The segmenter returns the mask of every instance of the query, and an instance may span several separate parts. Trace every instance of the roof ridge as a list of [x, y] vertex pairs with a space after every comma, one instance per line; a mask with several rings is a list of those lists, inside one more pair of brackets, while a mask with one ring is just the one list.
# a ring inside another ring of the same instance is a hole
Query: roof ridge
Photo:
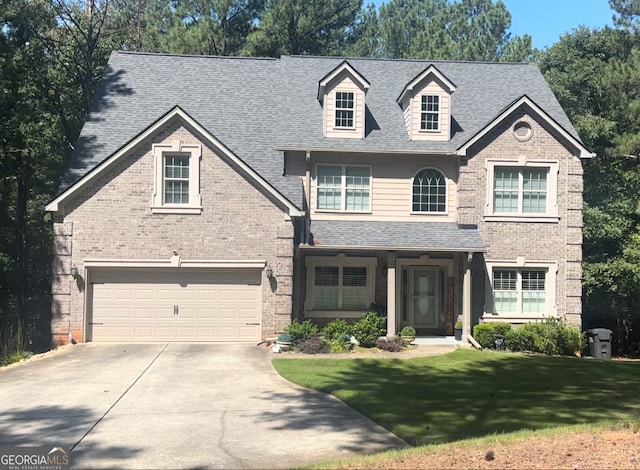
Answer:
[[210, 59], [228, 59], [249, 60], [272, 61], [280, 60], [278, 58], [268, 57], [242, 56], [231, 56], [209, 55], [187, 54], [165, 53], [130, 51], [117, 50], [113, 52], [113, 54], [124, 55], [164, 57], [194, 58], [199, 59], [203, 58]]
[[456, 63], [463, 64], [476, 64], [499, 65], [532, 65], [532, 62], [512, 62], [508, 61], [504, 62], [490, 61], [453, 60], [431, 59], [391, 58], [361, 57], [333, 56], [309, 55], [282, 55], [281, 59], [333, 59], [352, 61], [391, 62], [405, 62], [422, 63], [437, 64], [435, 63], [448, 64]]

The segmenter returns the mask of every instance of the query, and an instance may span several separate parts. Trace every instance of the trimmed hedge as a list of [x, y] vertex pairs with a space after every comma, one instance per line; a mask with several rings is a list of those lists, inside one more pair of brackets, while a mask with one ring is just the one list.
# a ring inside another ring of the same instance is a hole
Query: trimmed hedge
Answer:
[[549, 355], [574, 356], [579, 355], [582, 351], [584, 340], [581, 331], [576, 327], [570, 326], [560, 320], [553, 318], [547, 318], [541, 323], [531, 323], [525, 324], [509, 332], [506, 336], [505, 340], [507, 348], [512, 351], [519, 351], [539, 353]]
[[493, 322], [489, 323], [486, 323], [475, 325], [473, 329], [473, 338], [484, 348], [495, 348], [495, 340], [494, 335], [501, 335], [505, 336], [511, 329], [511, 324], [506, 322]]
[[296, 346], [301, 343], [308, 338], [317, 334], [318, 332], [318, 328], [316, 325], [312, 324], [310, 320], [306, 320], [301, 323], [297, 321], [295, 321], [288, 325], [282, 331], [287, 334], [291, 337], [292, 344]]
[[386, 318], [379, 316], [377, 312], [373, 311], [367, 313], [357, 322], [353, 326], [353, 334], [361, 346], [366, 347], [372, 347], [376, 345], [376, 341], [382, 336], [386, 334], [386, 330], [384, 327], [386, 324]]

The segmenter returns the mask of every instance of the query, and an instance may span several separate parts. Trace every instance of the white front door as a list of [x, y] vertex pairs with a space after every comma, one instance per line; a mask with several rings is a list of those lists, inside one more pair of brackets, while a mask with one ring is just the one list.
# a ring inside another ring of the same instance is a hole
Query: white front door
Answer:
[[409, 286], [409, 292], [410, 322], [416, 328], [438, 328], [440, 325], [439, 316], [439, 300], [438, 296], [439, 288], [439, 276], [437, 267], [410, 267]]

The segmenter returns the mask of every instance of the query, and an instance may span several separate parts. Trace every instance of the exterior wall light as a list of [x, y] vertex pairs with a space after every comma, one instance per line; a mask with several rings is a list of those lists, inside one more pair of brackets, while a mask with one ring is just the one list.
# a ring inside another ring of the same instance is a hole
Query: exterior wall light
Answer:
[[267, 267], [265, 272], [266, 276], [268, 279], [272, 279], [273, 277], [273, 271], [271, 267]]
[[75, 265], [71, 267], [70, 273], [73, 279], [76, 280], [80, 277], [78, 269]]

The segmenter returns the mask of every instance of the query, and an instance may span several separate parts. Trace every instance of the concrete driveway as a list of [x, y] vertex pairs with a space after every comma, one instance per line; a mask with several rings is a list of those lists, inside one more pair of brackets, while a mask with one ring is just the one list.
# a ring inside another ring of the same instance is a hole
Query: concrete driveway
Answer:
[[331, 396], [297, 387], [278, 376], [272, 367], [266, 350], [245, 345], [199, 344], [89, 344], [70, 346], [35, 360], [0, 371], [0, 446], [61, 446], [72, 450], [72, 465], [76, 468], [280, 468], [308, 464], [406, 446], [404, 442]]

